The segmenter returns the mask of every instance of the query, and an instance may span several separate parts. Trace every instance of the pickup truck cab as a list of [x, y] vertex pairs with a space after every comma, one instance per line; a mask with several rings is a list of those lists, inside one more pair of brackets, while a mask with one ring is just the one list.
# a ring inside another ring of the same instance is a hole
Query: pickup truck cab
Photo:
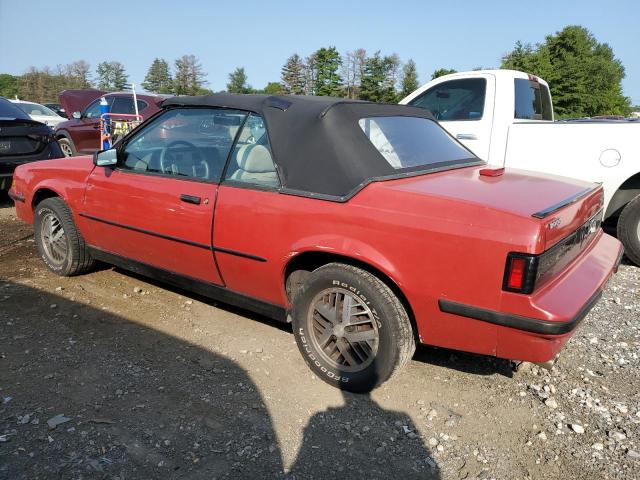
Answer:
[[552, 100], [547, 82], [533, 75], [513, 70], [480, 70], [442, 76], [426, 84], [405, 98], [400, 103], [429, 109], [445, 129], [479, 157], [494, 165], [505, 166], [576, 178], [593, 182], [601, 182], [604, 188], [604, 218], [608, 224], [617, 226], [617, 234], [624, 245], [628, 257], [640, 266], [640, 142], [640, 122], [601, 120], [579, 121], [555, 121]]

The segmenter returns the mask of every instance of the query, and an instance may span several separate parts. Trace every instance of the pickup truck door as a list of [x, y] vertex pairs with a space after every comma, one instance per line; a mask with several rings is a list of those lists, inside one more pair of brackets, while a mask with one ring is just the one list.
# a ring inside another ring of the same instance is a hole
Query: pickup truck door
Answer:
[[438, 81], [431, 82], [431, 86], [410, 99], [407, 104], [428, 109], [448, 132], [483, 160], [489, 159], [491, 144], [491, 129], [493, 118], [495, 91], [495, 77], [490, 74], [475, 74], [471, 77], [461, 74]]
[[212, 241], [212, 230], [218, 183], [239, 125], [247, 115], [243, 112], [215, 109], [178, 108], [169, 110], [146, 125], [125, 140], [118, 152], [118, 164], [114, 167], [97, 166], [87, 180], [84, 204], [80, 214], [80, 227], [87, 243], [93, 247], [131, 262], [159, 268], [166, 274], [175, 274], [208, 283], [224, 285], [214, 257]]

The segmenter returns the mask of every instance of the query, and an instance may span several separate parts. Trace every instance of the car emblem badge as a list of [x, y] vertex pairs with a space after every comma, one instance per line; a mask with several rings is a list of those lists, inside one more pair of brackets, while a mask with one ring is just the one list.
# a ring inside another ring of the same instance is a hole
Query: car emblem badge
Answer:
[[560, 226], [561, 222], [560, 218], [558, 218], [556, 217], [548, 223], [547, 227], [549, 228], [547, 229], [554, 229]]

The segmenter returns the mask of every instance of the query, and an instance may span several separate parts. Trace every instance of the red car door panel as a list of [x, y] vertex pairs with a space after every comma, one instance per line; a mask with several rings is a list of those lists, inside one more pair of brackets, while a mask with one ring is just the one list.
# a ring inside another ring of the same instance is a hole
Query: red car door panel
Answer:
[[87, 182], [84, 205], [80, 214], [80, 227], [87, 243], [100, 249], [160, 268], [211, 283], [222, 284], [211, 248], [211, 233], [216, 191], [216, 184], [134, 173], [108, 168], [96, 167]]

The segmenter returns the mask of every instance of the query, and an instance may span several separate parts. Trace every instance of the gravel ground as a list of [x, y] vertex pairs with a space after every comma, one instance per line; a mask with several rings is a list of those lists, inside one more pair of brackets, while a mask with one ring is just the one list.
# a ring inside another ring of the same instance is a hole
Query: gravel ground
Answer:
[[598, 304], [565, 349], [551, 373], [526, 363], [515, 374], [507, 361], [422, 346], [405, 372], [367, 396], [341, 393], [313, 376], [299, 356], [289, 327], [109, 268], [76, 278], [59, 278], [50, 273], [36, 256], [30, 227], [18, 222], [8, 201], [0, 202], [0, 479], [99, 479], [328, 478], [549, 479], [640, 479], [640, 416], [639, 367], [640, 269], [624, 263]]

